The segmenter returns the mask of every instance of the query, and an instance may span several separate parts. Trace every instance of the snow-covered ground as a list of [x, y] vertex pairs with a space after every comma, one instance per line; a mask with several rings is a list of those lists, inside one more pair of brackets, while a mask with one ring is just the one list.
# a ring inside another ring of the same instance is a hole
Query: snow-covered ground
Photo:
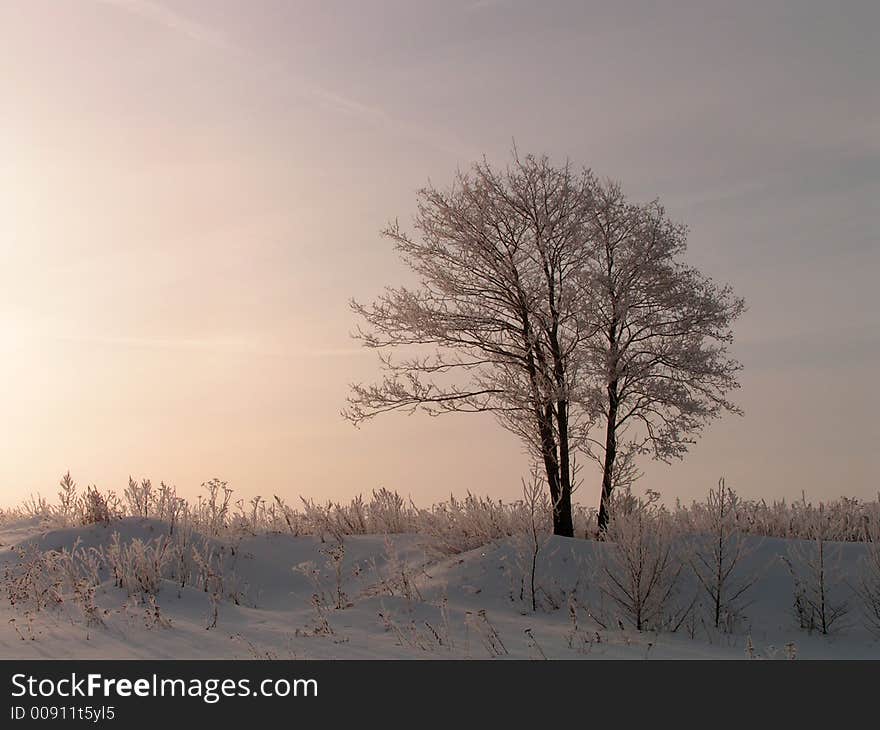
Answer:
[[[800, 629], [794, 609], [793, 580], [784, 561], [791, 540], [748, 538], [752, 550], [739, 570], [758, 578], [732, 631], [715, 630], [703, 595], [674, 632], [637, 632], [597, 588], [604, 544], [580, 539], [550, 538], [541, 546], [536, 567], [537, 610], [533, 612], [530, 589], [531, 545], [524, 538], [510, 538], [453, 556], [440, 557], [422, 535], [346, 536], [341, 545], [330, 539], [269, 534], [219, 541], [191, 535], [191, 543], [222, 558], [223, 588], [217, 600], [201, 587], [164, 579], [154, 602], [117, 586], [104, 568], [94, 595], [95, 612], [90, 620], [72, 594], [38, 611], [24, 602], [10, 606], [7, 581], [20, 573], [21, 553], [110, 546], [115, 532], [121, 543], [152, 540], [168, 532], [167, 523], [130, 517], [110, 524], [45, 531], [36, 520], [19, 520], [0, 527], [0, 572], [5, 578], [0, 603], [0, 657], [5, 658], [533, 658], [599, 659], [606, 658], [880, 658], [880, 642], [869, 634], [850, 589], [865, 545], [842, 543], [834, 571], [839, 597], [851, 606], [829, 636]], [[691, 573], [683, 569], [676, 598], [679, 605], [690, 605], [700, 593]]]

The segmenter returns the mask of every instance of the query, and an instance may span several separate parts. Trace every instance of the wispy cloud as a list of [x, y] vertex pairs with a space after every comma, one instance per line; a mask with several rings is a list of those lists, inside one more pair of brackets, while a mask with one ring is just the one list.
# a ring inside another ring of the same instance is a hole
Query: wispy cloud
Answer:
[[[292, 80], [298, 83], [303, 92], [319, 102], [337, 111], [356, 118], [373, 127], [386, 130], [394, 134], [416, 139], [444, 152], [469, 158], [474, 157], [474, 150], [466, 149], [457, 141], [441, 130], [428, 128], [388, 114], [385, 110], [362, 102], [304, 78], [291, 78], [286, 68], [288, 83]], [[242, 55], [248, 55], [246, 50], [233, 43], [224, 32], [205, 23], [195, 20], [152, 0], [94, 0], [100, 4], [113, 7], [164, 27], [169, 31], [183, 36], [203, 45]], [[260, 66], [249, 58], [249, 66], [254, 69]], [[273, 73], [270, 69], [263, 67], [264, 73]]]
[[371, 126], [389, 131], [396, 135], [418, 140], [444, 152], [470, 159], [476, 156], [478, 152], [467, 148], [441, 130], [414, 123], [391, 115], [381, 108], [369, 105], [304, 80], [301, 85], [304, 91], [318, 101], [343, 113], [356, 118]]
[[374, 354], [368, 349], [363, 347], [351, 348], [341, 348], [326, 348], [308, 349], [298, 353], [308, 357], [323, 358], [328, 358], [339, 357], [343, 358], [361, 356]]
[[290, 347], [290, 344], [256, 336], [233, 334], [204, 337], [190, 336], [157, 336], [153, 337], [108, 335], [97, 333], [62, 332], [52, 328], [13, 326], [17, 323], [0, 320], [0, 346], [14, 347], [27, 342], [46, 341], [115, 349], [200, 351], [233, 354], [244, 354], [261, 357], [300, 358], [348, 358], [374, 354], [370, 349], [359, 346], [315, 346], [303, 345]]
[[220, 48], [230, 48], [224, 34], [216, 29], [194, 20], [151, 0], [96, 0], [99, 4], [110, 5], [159, 25], [199, 43]]
[[253, 339], [234, 337], [142, 337], [66, 334], [45, 335], [50, 339], [58, 341], [110, 347], [151, 349], [164, 350], [198, 350], [232, 352], [257, 352], [263, 349], [263, 344]]

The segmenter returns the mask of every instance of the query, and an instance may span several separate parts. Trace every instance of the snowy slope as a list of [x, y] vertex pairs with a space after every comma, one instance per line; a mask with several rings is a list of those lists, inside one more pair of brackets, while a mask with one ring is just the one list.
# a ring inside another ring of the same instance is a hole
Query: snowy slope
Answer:
[[[753, 550], [741, 570], [758, 577], [733, 632], [716, 631], [699, 601], [674, 633], [636, 632], [596, 586], [606, 544], [552, 537], [541, 546], [536, 573], [538, 611], [532, 612], [529, 584], [531, 546], [522, 539], [511, 538], [451, 557], [438, 556], [422, 536], [346, 536], [342, 553], [334, 541], [275, 533], [232, 540], [189, 536], [192, 543], [222, 555], [226, 585], [236, 588], [216, 601], [200, 587], [164, 580], [154, 604], [119, 587], [104, 570], [94, 598], [100, 618], [89, 623], [73, 597], [40, 611], [10, 606], [5, 590], [0, 599], [0, 655], [4, 658], [449, 658], [744, 658], [748, 656], [782, 658], [880, 658], [880, 643], [869, 634], [849, 591], [864, 544], [840, 544], [837, 592], [853, 606], [829, 637], [799, 629], [793, 606], [792, 578], [782, 558], [788, 554], [788, 540], [751, 538]], [[45, 551], [108, 547], [117, 532], [120, 542], [149, 541], [168, 533], [168, 525], [155, 520], [129, 518], [112, 523], [44, 532], [36, 521], [19, 521], [0, 527], [0, 572], [8, 574], [20, 559], [14, 548]], [[692, 575], [685, 569], [675, 598], [679, 605], [690, 605], [700, 593]]]

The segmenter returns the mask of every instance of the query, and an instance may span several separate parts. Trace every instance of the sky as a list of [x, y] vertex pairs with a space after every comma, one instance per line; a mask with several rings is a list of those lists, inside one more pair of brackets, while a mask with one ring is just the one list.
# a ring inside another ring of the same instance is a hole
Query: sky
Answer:
[[[0, 504], [13, 505], [31, 493], [54, 494], [61, 473], [120, 493], [130, 475], [169, 482], [190, 497], [212, 476], [227, 480], [240, 494], [342, 500], [384, 485], [423, 504], [469, 492], [506, 499], [518, 497], [528, 464], [519, 443], [488, 416], [385, 416], [356, 429], [340, 417], [350, 382], [375, 379], [379, 362], [349, 336], [356, 324], [347, 300], [367, 300], [408, 276], [380, 231], [388, 220], [412, 221], [416, 190], [429, 180], [441, 186], [478, 158], [503, 165], [512, 148], [568, 160], [618, 180], [635, 200], [662, 199], [671, 217], [690, 226], [688, 261], [747, 299], [748, 311], [737, 324], [733, 353], [745, 365], [735, 400], [746, 413], [714, 422], [684, 461], [668, 465], [645, 461], [639, 487], [688, 501], [701, 496], [722, 476], [743, 496], [758, 498], [877, 498], [880, 468], [878, 276], [880, 263], [876, 209], [880, 185], [880, 95], [878, 91], [880, 3], [864, 2], [531, 2], [515, 0], [327, 2], [203, 0], [1, 0], [0, 5]], [[599, 472], [587, 471], [577, 501], [597, 504]]]

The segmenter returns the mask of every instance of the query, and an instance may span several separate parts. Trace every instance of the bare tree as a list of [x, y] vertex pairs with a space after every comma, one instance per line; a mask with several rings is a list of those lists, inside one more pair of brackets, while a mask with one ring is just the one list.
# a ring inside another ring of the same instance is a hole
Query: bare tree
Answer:
[[599, 571], [599, 590], [622, 611], [638, 631], [651, 628], [658, 629], [673, 617], [670, 606], [682, 568], [677, 549], [677, 532], [671, 518], [657, 502], [660, 494], [649, 492], [646, 499], [633, 498], [617, 500], [617, 509], [613, 509], [614, 517], [607, 532], [608, 549]]
[[[593, 213], [594, 176], [587, 170], [576, 172], [567, 164], [556, 168], [545, 158], [515, 156], [511, 166], [500, 172], [484, 161], [458, 176], [452, 189], [440, 190], [430, 185], [419, 192], [414, 237], [394, 222], [382, 233], [393, 241], [402, 259], [421, 279], [417, 288], [390, 288], [370, 305], [352, 302], [352, 308], [367, 324], [355, 333], [367, 347], [380, 349], [385, 379], [374, 385], [353, 384], [344, 415], [356, 424], [386, 411], [422, 409], [434, 415], [451, 412], [491, 412], [505, 428], [521, 437], [545, 472], [553, 508], [554, 533], [573, 536], [571, 501], [575, 449], [585, 441], [595, 407], [594, 379], [584, 366], [585, 344], [596, 332], [583, 313], [588, 279], [579, 275], [589, 265], [592, 243], [585, 235]], [[389, 350], [405, 351], [402, 359], [394, 359]]]
[[[545, 158], [514, 156], [513, 164], [501, 173], [484, 161], [459, 174], [452, 189], [442, 191], [430, 186], [419, 191], [414, 237], [394, 223], [384, 232], [420, 280], [417, 288], [390, 288], [371, 305], [351, 304], [368, 325], [356, 333], [366, 346], [381, 350], [386, 378], [377, 385], [353, 384], [346, 416], [356, 424], [385, 411], [423, 409], [433, 414], [452, 412], [490, 412], [528, 445], [535, 460], [543, 465], [553, 506], [555, 534], [572, 536], [571, 500], [575, 453], [582, 448], [598, 460], [603, 472], [599, 525], [603, 533], [607, 525], [609, 500], [615, 486], [629, 484], [635, 475], [634, 455], [647, 452], [660, 459], [681, 458], [705, 424], [725, 411], [739, 411], [724, 395], [738, 385], [735, 375], [741, 366], [727, 356], [731, 322], [744, 310], [743, 301], [680, 261], [687, 240], [684, 227], [669, 221], [658, 202], [638, 206], [627, 201], [616, 183], [599, 183], [587, 169], [576, 174], [569, 165], [555, 167]], [[589, 431], [601, 415], [605, 428], [605, 440], [590, 439]], [[404, 359], [392, 360], [392, 349], [405, 350]]]
[[876, 522], [865, 525], [865, 553], [861, 560], [860, 572], [856, 580], [855, 592], [861, 604], [867, 626], [871, 632], [880, 638], [880, 527]]
[[595, 186], [589, 235], [595, 245], [589, 247], [592, 257], [581, 274], [586, 280], [580, 288], [590, 295], [584, 301], [584, 319], [592, 324], [597, 333], [590, 343], [595, 370], [601, 373], [602, 413], [605, 424], [605, 441], [593, 441], [593, 453], [601, 463], [603, 475], [598, 528], [603, 532], [608, 524], [610, 497], [621, 472], [620, 461], [629, 469], [633, 453], [646, 453], [665, 461], [682, 457], [706, 423], [726, 412], [741, 412], [724, 396], [738, 385], [735, 374], [742, 366], [728, 356], [726, 347], [732, 340], [731, 324], [744, 310], [744, 301], [734, 296], [729, 286], [720, 286], [680, 260], [686, 249], [686, 228], [669, 220], [663, 207], [656, 201], [641, 206], [628, 202], [617, 183], [610, 182]]
[[[517, 547], [517, 561], [523, 573], [523, 589], [528, 582], [531, 611], [537, 613], [537, 575], [538, 559], [540, 552], [546, 544], [549, 536], [547, 518], [550, 512], [546, 504], [547, 498], [540, 467], [536, 464], [532, 470], [529, 481], [522, 479], [523, 506], [525, 510], [526, 522], [523, 526], [524, 534], [516, 535], [514, 543]], [[526, 592], [522, 589], [521, 596]]]
[[818, 630], [827, 635], [849, 611], [850, 606], [846, 594], [846, 586], [841, 578], [842, 544], [831, 541], [835, 531], [831, 516], [821, 507], [810, 515], [806, 524], [808, 540], [790, 540], [788, 546], [788, 556], [783, 558], [792, 576], [794, 585], [794, 607], [801, 627], [809, 631]]
[[693, 540], [690, 563], [699, 583], [709, 596], [713, 613], [714, 627], [720, 628], [723, 617], [727, 619], [728, 626], [732, 626], [741, 608], [739, 604], [744, 595], [757, 581], [757, 575], [740, 573], [741, 563], [752, 551], [738, 525], [736, 516], [737, 494], [727, 487], [723, 478], [719, 481], [718, 490], [710, 490], [702, 518], [696, 526], [700, 533]]

